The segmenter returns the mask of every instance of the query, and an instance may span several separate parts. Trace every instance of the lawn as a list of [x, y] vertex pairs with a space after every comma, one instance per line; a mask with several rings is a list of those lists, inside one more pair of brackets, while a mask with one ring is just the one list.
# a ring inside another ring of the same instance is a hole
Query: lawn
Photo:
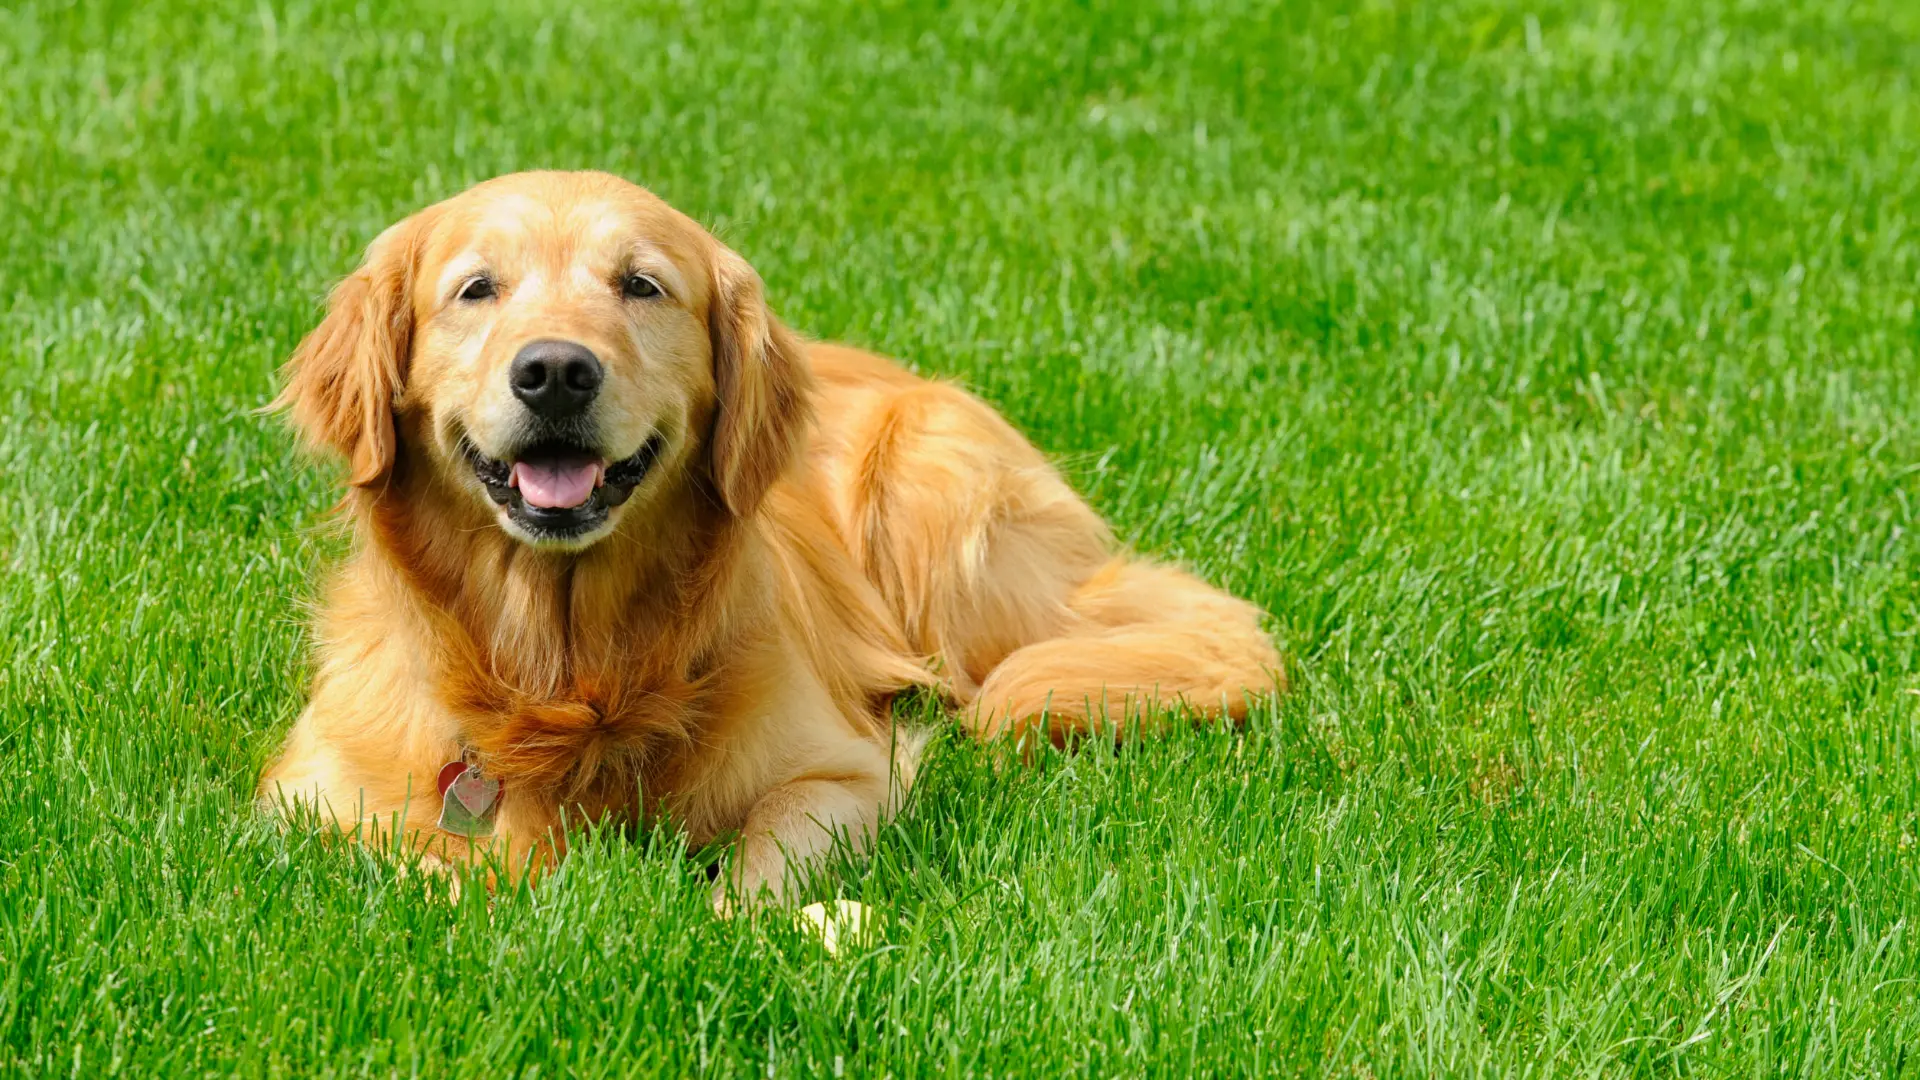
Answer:
[[[0, 1068], [17, 1075], [1317, 1075], [1910, 1074], [1920, 1069], [1920, 312], [1920, 7], [1905, 0], [1180, 3], [882, 5], [162, 2], [23, 0], [0, 9], [0, 853]], [[1297, 690], [1246, 725], [1024, 763], [954, 735], [939, 742], [910, 811], [820, 892], [873, 905], [876, 936], [834, 957], [780, 919], [715, 920], [702, 867], [668, 833], [593, 836], [541, 887], [452, 903], [379, 857], [258, 819], [251, 785], [302, 702], [313, 579], [342, 545], [325, 527], [338, 475], [256, 411], [325, 292], [384, 223], [492, 174], [539, 166], [606, 168], [642, 182], [717, 230], [764, 273], [776, 310], [809, 335], [864, 344], [974, 387], [1034, 436], [1138, 550], [1180, 560], [1267, 609]]]

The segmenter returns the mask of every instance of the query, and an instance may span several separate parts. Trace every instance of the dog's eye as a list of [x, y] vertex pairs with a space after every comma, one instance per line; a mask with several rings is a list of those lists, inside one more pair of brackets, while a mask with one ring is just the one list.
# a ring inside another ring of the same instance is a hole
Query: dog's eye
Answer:
[[649, 299], [661, 296], [663, 291], [657, 282], [646, 275], [634, 273], [626, 275], [622, 281], [622, 291], [624, 296], [635, 299]]
[[493, 298], [496, 294], [496, 283], [484, 274], [470, 279], [462, 285], [457, 295], [458, 299], [469, 302], [475, 302]]

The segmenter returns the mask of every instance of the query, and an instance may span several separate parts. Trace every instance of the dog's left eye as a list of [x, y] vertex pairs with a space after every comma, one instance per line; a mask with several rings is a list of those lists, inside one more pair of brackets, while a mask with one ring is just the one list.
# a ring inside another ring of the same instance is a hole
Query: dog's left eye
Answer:
[[661, 296], [663, 292], [658, 282], [644, 274], [627, 274], [622, 281], [622, 291], [624, 296], [635, 299], [649, 299]]

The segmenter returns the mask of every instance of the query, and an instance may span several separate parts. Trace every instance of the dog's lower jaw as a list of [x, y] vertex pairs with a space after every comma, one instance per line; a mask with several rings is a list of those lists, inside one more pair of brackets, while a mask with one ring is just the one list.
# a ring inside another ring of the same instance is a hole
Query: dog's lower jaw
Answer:
[[616, 527], [615, 514], [611, 512], [605, 513], [598, 524], [583, 532], [562, 534], [531, 531], [519, 522], [507, 508], [497, 508], [496, 520], [502, 531], [519, 543], [538, 550], [560, 553], [577, 553], [586, 550], [613, 533]]

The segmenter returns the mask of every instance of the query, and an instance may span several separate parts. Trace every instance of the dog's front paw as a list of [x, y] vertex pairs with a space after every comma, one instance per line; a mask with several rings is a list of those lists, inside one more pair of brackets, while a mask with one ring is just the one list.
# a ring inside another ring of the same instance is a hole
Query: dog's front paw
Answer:
[[757, 874], [739, 874], [730, 879], [725, 878], [712, 889], [711, 904], [716, 914], [723, 918], [729, 918], [755, 910], [780, 906], [785, 902], [784, 889], [777, 886], [781, 878], [769, 879]]

